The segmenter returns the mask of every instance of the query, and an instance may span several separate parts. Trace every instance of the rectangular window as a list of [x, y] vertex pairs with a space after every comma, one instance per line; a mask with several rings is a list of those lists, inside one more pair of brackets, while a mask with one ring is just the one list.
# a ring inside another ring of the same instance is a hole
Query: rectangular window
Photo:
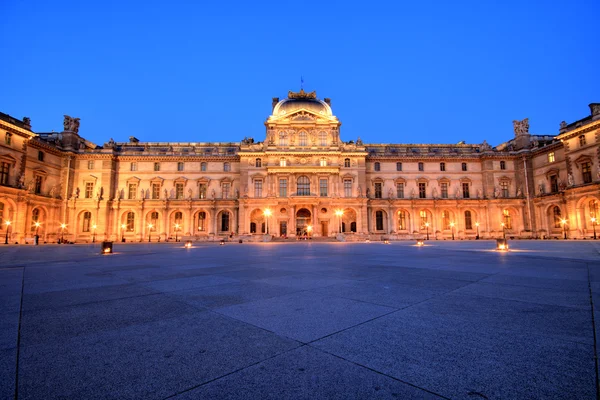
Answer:
[[281, 167], [285, 167], [287, 164], [287, 162], [285, 158], [281, 158], [280, 161], [280, 165]]
[[227, 212], [223, 212], [221, 216], [221, 231], [225, 232], [229, 231], [229, 213]]
[[38, 160], [40, 161], [44, 161], [44, 153], [42, 151], [38, 151]]
[[441, 198], [447, 199], [448, 197], [448, 183], [444, 183], [446, 182], [442, 183], [441, 184]]
[[505, 161], [500, 161], [500, 168], [501, 170], [505, 170], [506, 168], [506, 166]]
[[223, 183], [222, 186], [222, 198], [225, 199], [229, 198], [230, 186], [230, 184], [228, 183]]
[[35, 179], [35, 194], [41, 194], [42, 182], [42, 176], [36, 176]]
[[579, 142], [580, 146], [585, 146], [586, 144], [586, 139], [585, 135], [581, 135], [580, 137], [579, 135]]
[[84, 195], [86, 199], [90, 199], [93, 198], [94, 182], [86, 182], [85, 185], [85, 193]]
[[205, 231], [206, 212], [199, 212], [198, 215], [198, 231]]
[[128, 184], [128, 199], [136, 199], [137, 189], [137, 184], [133, 183], [129, 183], [131, 184]]
[[279, 197], [287, 197], [288, 189], [288, 183], [287, 179], [279, 179]]
[[426, 184], [424, 183], [418, 183], [419, 191], [419, 198], [426, 198]]
[[554, 152], [550, 152], [549, 154], [548, 152], [548, 162], [554, 162], [555, 160], [555, 154]]
[[550, 176], [550, 183], [551, 193], [555, 193], [558, 192], [559, 188], [558, 183], [558, 177], [557, 175], [554, 175]]
[[205, 162], [202, 162], [200, 165], [202, 173], [203, 172], [207, 171], [207, 163]]
[[467, 163], [462, 163], [462, 171], [467, 171]]
[[406, 224], [406, 213], [403, 211], [399, 211], [398, 214], [398, 230], [405, 230], [407, 229]]
[[160, 191], [161, 185], [158, 183], [153, 183], [152, 186], [152, 199], [160, 199]]
[[397, 198], [401, 199], [404, 198], [404, 183], [398, 183], [397, 186]]
[[154, 165], [154, 171], [160, 171], [160, 164], [159, 162], [155, 162]]
[[327, 166], [327, 162], [326, 158], [321, 158], [320, 161], [320, 166]]
[[133, 162], [131, 163], [130, 164], [130, 171], [137, 171], [137, 163]]
[[421, 162], [419, 162], [418, 165], [418, 170], [420, 171], [424, 171], [424, 164]]
[[467, 198], [466, 199], [470, 198], [469, 187], [469, 183], [462, 183], [463, 198]]
[[421, 224], [421, 228], [423, 229], [426, 228], [428, 221], [428, 215], [426, 211], [420, 211], [419, 215], [420, 215]]
[[382, 198], [382, 183], [378, 182], [377, 181], [374, 185], [375, 191], [375, 198]]
[[446, 170], [445, 165], [445, 163], [443, 162], [441, 163], [440, 164], [440, 171], [444, 171]]
[[226, 172], [230, 172], [230, 163], [226, 162], [227, 163], [224, 163], [223, 167], [223, 171]]
[[319, 180], [320, 196], [323, 197], [327, 197], [328, 193], [328, 180], [326, 179], [321, 179]]
[[0, 185], [8, 185], [8, 182], [10, 167], [9, 163], [3, 161], [0, 165]]
[[5, 135], [5, 144], [7, 145], [11, 145], [12, 134], [11, 134], [7, 132]]
[[376, 230], [381, 231], [384, 229], [383, 218], [383, 212], [381, 211], [377, 211], [376, 214]]
[[92, 160], [88, 160], [88, 167], [87, 165], [88, 170], [90, 170], [94, 169], [94, 161]]
[[184, 197], [184, 184], [182, 183], [176, 183], [175, 187], [176, 195], [176, 199], [183, 199]]
[[207, 184], [200, 184], [198, 185], [199, 189], [199, 198], [202, 199], [206, 199], [207, 197]]
[[184, 171], [184, 163], [182, 162], [178, 162], [177, 165], [177, 171]]
[[126, 228], [128, 232], [132, 232], [134, 231], [135, 219], [135, 215], [133, 212], [129, 212], [127, 215], [127, 219]]
[[586, 162], [581, 165], [582, 169], [582, 175], [583, 183], [591, 183], [592, 181], [591, 164], [590, 162]]
[[501, 189], [501, 193], [503, 198], [507, 198], [509, 197], [509, 193], [508, 182], [504, 181], [500, 183]]
[[344, 196], [347, 197], [352, 197], [352, 181], [350, 180], [344, 180]]
[[398, 171], [402, 171], [402, 162], [397, 162], [396, 165], [396, 170]]
[[262, 197], [262, 180], [258, 180], [254, 181], [254, 197], [258, 198]]

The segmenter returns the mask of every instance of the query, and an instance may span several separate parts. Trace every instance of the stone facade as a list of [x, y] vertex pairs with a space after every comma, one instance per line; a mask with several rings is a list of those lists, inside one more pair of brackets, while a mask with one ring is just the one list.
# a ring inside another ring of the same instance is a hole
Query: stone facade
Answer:
[[534, 238], [549, 237], [592, 238], [600, 194], [600, 105], [590, 104], [592, 115], [571, 124], [561, 123], [558, 136], [531, 136], [528, 120], [515, 121], [514, 138], [493, 148], [487, 144], [368, 144], [361, 141], [341, 141], [340, 122], [333, 114], [330, 99], [319, 100], [314, 92], [299, 91], [282, 100], [274, 97], [272, 113], [265, 122], [266, 136], [262, 142], [248, 137], [237, 143], [207, 142], [141, 142], [132, 136], [128, 143], [110, 141], [99, 147], [79, 136], [79, 119], [65, 116], [63, 132], [33, 133], [29, 117], [21, 121], [0, 112], [0, 203], [1, 233], [9, 242], [30, 243], [37, 231], [41, 241], [54, 242], [60, 239], [79, 242], [97, 240], [162, 241], [185, 237], [200, 240], [213, 240], [232, 236], [262, 240], [264, 232], [277, 237], [334, 237], [343, 230], [345, 240], [434, 238], [439, 239], [465, 239], [507, 237]]

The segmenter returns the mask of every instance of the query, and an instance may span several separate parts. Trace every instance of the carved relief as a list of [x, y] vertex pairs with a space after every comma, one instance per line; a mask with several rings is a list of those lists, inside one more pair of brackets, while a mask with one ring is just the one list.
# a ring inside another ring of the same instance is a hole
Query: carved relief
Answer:
[[67, 115], [64, 115], [64, 122], [63, 120], [64, 131], [68, 131], [76, 133], [78, 133], [78, 131], [80, 123], [80, 118], [73, 118]]
[[514, 132], [517, 135], [528, 134], [529, 132], [529, 125], [528, 118], [526, 118], [521, 121], [515, 120], [513, 120], [513, 124]]

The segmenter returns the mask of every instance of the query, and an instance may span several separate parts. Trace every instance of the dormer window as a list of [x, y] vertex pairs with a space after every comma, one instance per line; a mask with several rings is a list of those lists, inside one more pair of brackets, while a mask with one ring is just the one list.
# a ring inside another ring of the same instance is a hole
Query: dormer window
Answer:
[[548, 152], [548, 162], [550, 162], [550, 163], [555, 161], [555, 154], [554, 152], [550, 152], [549, 154]]
[[320, 160], [320, 166], [327, 166], [327, 159], [324, 157], [323, 156]]
[[282, 158], [284, 157], [280, 158], [280, 164], [278, 164], [282, 167], [283, 167], [287, 166], [287, 162], [286, 158]]
[[349, 158], [346, 158], [344, 161], [344, 167], [349, 168], [351, 166], [351, 162]]
[[256, 158], [255, 162], [255, 166], [258, 168], [262, 167], [262, 162], [261, 158]]

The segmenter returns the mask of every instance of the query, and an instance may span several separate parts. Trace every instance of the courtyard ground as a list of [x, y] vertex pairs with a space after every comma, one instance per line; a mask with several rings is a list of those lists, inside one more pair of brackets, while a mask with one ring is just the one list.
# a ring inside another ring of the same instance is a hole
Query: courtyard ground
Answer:
[[411, 242], [373, 243], [308, 243], [204, 243], [185, 250], [181, 243], [115, 244], [115, 255], [100, 255], [99, 244], [26, 246], [0, 245], [0, 399], [398, 399], [409, 398], [494, 399], [597, 399], [596, 332], [600, 319], [600, 241], [511, 241], [511, 252], [498, 254], [492, 241], [431, 241], [420, 249]]

